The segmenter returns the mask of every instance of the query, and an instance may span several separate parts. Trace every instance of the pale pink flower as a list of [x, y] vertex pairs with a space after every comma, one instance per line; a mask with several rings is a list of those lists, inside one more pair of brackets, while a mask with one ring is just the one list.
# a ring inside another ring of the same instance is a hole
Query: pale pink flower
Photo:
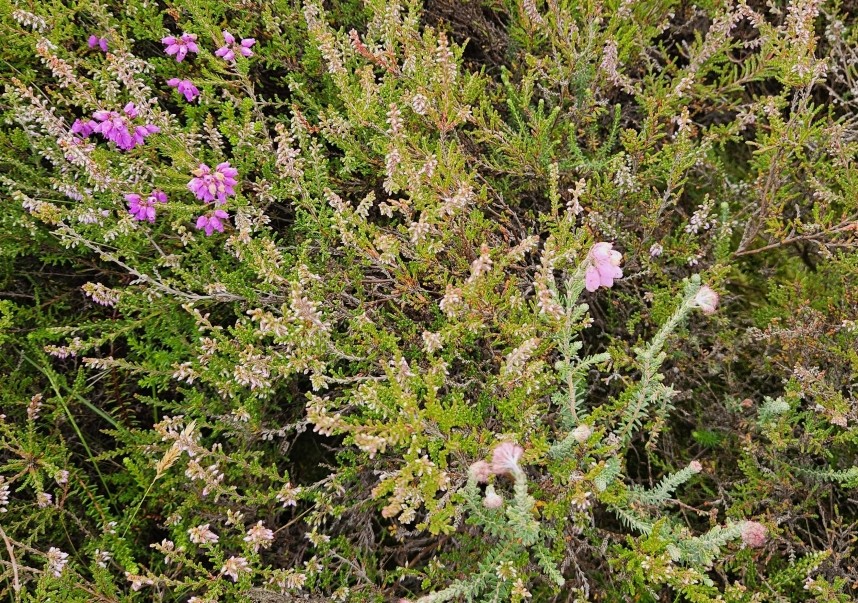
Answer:
[[492, 467], [488, 462], [481, 460], [472, 464], [469, 469], [469, 473], [477, 482], [482, 483], [487, 482], [492, 473]]
[[765, 545], [767, 538], [767, 529], [763, 524], [753, 521], [745, 521], [741, 528], [741, 538], [745, 545], [752, 548], [759, 548]]
[[269, 547], [274, 539], [274, 534], [272, 530], [264, 527], [262, 521], [260, 520], [248, 530], [247, 534], [243, 540], [251, 545], [255, 553], [260, 547], [265, 548]]
[[228, 61], [233, 62], [237, 53], [245, 57], [250, 57], [254, 55], [250, 49], [255, 43], [255, 39], [251, 38], [242, 39], [240, 43], [236, 43], [235, 37], [229, 32], [225, 30], [222, 32], [225, 44], [215, 52], [216, 56], [221, 57]]
[[37, 505], [41, 508], [46, 508], [52, 505], [53, 499], [52, 495], [44, 492], [37, 493]]
[[619, 265], [622, 260], [622, 254], [612, 249], [612, 243], [600, 242], [594, 245], [588, 256], [589, 265], [586, 270], [585, 277], [585, 288], [592, 293], [600, 287], [612, 287], [614, 280], [622, 277], [623, 273]]
[[283, 503], [283, 507], [292, 506], [296, 506], [298, 497], [302, 491], [302, 487], [292, 487], [291, 482], [287, 482], [281, 489], [275, 497], [278, 501]]
[[144, 576], [133, 574], [130, 572], [126, 571], [125, 574], [126, 579], [131, 583], [131, 588], [133, 591], [137, 591], [141, 590], [144, 586], [151, 586], [155, 583], [152, 579]]
[[708, 286], [704, 284], [698, 291], [693, 300], [694, 306], [702, 310], [706, 314], [713, 314], [716, 310], [719, 300], [719, 295], [712, 289]]
[[517, 473], [520, 469], [518, 463], [522, 456], [524, 451], [520, 446], [510, 442], [506, 442], [499, 445], [494, 449], [492, 459], [492, 469], [494, 473], [500, 475], [508, 473]]
[[251, 570], [246, 559], [242, 557], [237, 557], [231, 556], [224, 564], [220, 573], [228, 575], [232, 578], [234, 582], [238, 582], [239, 574], [241, 572], [251, 573]]
[[586, 424], [581, 424], [575, 428], [572, 432], [572, 436], [578, 443], [583, 444], [587, 442], [592, 434], [592, 429]]
[[203, 544], [218, 543], [219, 537], [214, 532], [209, 529], [210, 524], [206, 523], [189, 529], [188, 532], [191, 542], [198, 544]]
[[500, 508], [503, 504], [503, 498], [497, 494], [495, 490], [491, 485], [486, 488], [486, 493], [482, 503], [485, 508], [492, 509], [496, 509]]
[[48, 561], [48, 566], [47, 571], [59, 578], [68, 562], [68, 554], [60, 550], [55, 547], [51, 547], [46, 554]]
[[695, 473], [699, 473], [702, 472], [703, 468], [702, 464], [697, 460], [694, 460], [690, 462], [688, 467]]

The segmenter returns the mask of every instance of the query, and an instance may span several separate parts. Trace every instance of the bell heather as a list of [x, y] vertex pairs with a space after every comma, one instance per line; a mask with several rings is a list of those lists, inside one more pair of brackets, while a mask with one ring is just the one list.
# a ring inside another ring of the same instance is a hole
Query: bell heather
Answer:
[[99, 47], [101, 51], [106, 53], [108, 50], [108, 42], [106, 38], [101, 37], [94, 35], [90, 35], [88, 39], [88, 46], [93, 49]]
[[622, 259], [621, 253], [612, 249], [612, 244], [605, 242], [595, 243], [589, 254], [588, 259], [590, 264], [586, 270], [585, 279], [585, 286], [588, 291], [593, 292], [597, 290], [600, 286], [605, 287], [612, 287], [614, 280], [623, 276], [622, 269], [618, 267]]
[[249, 38], [243, 39], [237, 44], [234, 36], [229, 32], [224, 29], [223, 34], [225, 45], [218, 49], [215, 53], [216, 56], [221, 57], [228, 61], [235, 61], [236, 53], [238, 53], [245, 57], [250, 57], [254, 55], [250, 49], [255, 43], [255, 38]]
[[218, 206], [226, 203], [228, 197], [235, 194], [236, 177], [239, 172], [226, 161], [217, 165], [213, 174], [210, 167], [205, 164], [200, 164], [199, 168], [193, 172], [195, 177], [188, 183], [188, 189], [199, 199], [207, 203], [215, 201]]
[[195, 42], [197, 38], [196, 34], [183, 33], [180, 37], [170, 36], [165, 37], [160, 41], [167, 46], [165, 50], [166, 54], [171, 56], [175, 55], [177, 62], [182, 62], [188, 52], [198, 53], [199, 49]]
[[85, 138], [89, 137], [95, 130], [98, 123], [92, 120], [84, 121], [76, 118], [71, 127], [71, 132]]
[[185, 79], [184, 80], [177, 78], [172, 78], [166, 82], [171, 87], [176, 88], [179, 93], [184, 95], [184, 96], [188, 102], [192, 102], [200, 93], [192, 81]]
[[118, 112], [102, 110], [94, 112], [92, 121], [88, 122], [94, 132], [97, 132], [117, 145], [120, 149], [129, 150], [144, 143], [146, 137], [161, 130], [158, 126], [150, 124], [139, 126], [135, 126], [129, 122], [139, 115], [133, 102], [129, 102], [123, 109], [124, 116]]
[[224, 229], [223, 221], [227, 220], [230, 217], [226, 211], [220, 209], [216, 209], [212, 212], [199, 216], [195, 225], [197, 230], [204, 230], [206, 235], [207, 236], [211, 236], [215, 230], [222, 233]]
[[167, 197], [165, 193], [154, 189], [144, 201], [139, 194], [127, 194], [125, 197], [129, 204], [129, 213], [138, 221], [147, 220], [154, 223], [156, 214], [155, 203], [167, 203]]

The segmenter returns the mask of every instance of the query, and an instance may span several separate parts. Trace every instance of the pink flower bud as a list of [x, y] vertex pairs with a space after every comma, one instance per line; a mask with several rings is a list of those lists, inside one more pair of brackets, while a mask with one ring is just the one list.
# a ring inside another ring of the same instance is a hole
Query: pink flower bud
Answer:
[[572, 436], [578, 443], [583, 444], [587, 442], [589, 438], [592, 434], [592, 429], [586, 424], [581, 424], [572, 431]]
[[741, 528], [741, 538], [745, 545], [752, 548], [759, 548], [765, 545], [767, 538], [767, 528], [759, 522], [751, 521], [745, 521]]
[[489, 486], [486, 491], [485, 496], [483, 500], [483, 506], [489, 509], [496, 509], [500, 508], [503, 504], [503, 500], [501, 496], [496, 493], [493, 487]]
[[699, 461], [695, 460], [694, 460], [689, 463], [689, 469], [690, 469], [695, 473], [700, 473], [703, 469], [702, 465]]

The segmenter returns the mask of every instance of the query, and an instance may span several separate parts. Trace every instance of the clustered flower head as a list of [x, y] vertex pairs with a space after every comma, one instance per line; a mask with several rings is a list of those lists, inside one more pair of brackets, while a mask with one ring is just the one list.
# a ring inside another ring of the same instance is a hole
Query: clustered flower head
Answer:
[[156, 214], [155, 203], [167, 203], [167, 197], [165, 193], [157, 190], [153, 190], [148, 197], [144, 199], [139, 194], [128, 194], [124, 196], [129, 205], [129, 213], [138, 221], [147, 220], [154, 223]]
[[719, 295], [712, 289], [709, 286], [705, 285], [699, 289], [694, 298], [694, 306], [702, 310], [706, 314], [713, 314], [716, 310], [719, 300]]
[[223, 232], [224, 230], [224, 222], [230, 217], [226, 211], [220, 209], [216, 209], [206, 214], [204, 214], [198, 217], [195, 226], [197, 230], [204, 230], [206, 235], [207, 236], [211, 236], [214, 231]]
[[191, 542], [198, 544], [207, 544], [216, 543], [219, 541], [219, 537], [209, 528], [210, 524], [206, 523], [189, 529], [188, 532]]
[[[226, 203], [228, 197], [235, 194], [236, 178], [239, 172], [226, 161], [217, 165], [214, 171], [205, 164], [201, 164], [198, 169], [193, 172], [194, 177], [188, 184], [188, 188], [199, 199], [207, 203], [213, 202], [217, 205], [222, 205]], [[229, 217], [228, 213], [221, 209], [216, 209], [198, 217], [196, 224], [197, 230], [204, 230], [207, 236], [211, 236], [214, 231], [223, 232], [224, 228], [224, 223]]]
[[509, 473], [514, 474], [520, 471], [519, 462], [523, 454], [523, 448], [510, 442], [506, 442], [499, 445], [494, 449], [492, 457], [492, 471], [496, 474], [501, 475]]
[[188, 53], [198, 53], [199, 51], [196, 41], [197, 38], [196, 34], [183, 33], [180, 37], [168, 36], [162, 39], [162, 43], [166, 45], [165, 53], [171, 56], [175, 55], [177, 61], [181, 63]]
[[254, 55], [250, 49], [255, 43], [255, 38], [246, 38], [237, 43], [235, 37], [229, 32], [225, 30], [222, 32], [225, 44], [215, 52], [216, 56], [221, 57], [228, 61], [235, 61], [236, 53], [240, 54], [245, 57], [250, 57]]
[[260, 547], [265, 548], [269, 547], [274, 539], [274, 535], [272, 530], [264, 527], [263, 522], [260, 520], [248, 530], [246, 535], [243, 540], [251, 545], [255, 553], [256, 551], [257, 553]]
[[614, 280], [622, 277], [623, 273], [619, 265], [622, 260], [622, 254], [612, 249], [612, 243], [600, 242], [594, 245], [588, 256], [589, 265], [586, 270], [585, 277], [585, 286], [588, 291], [595, 292], [600, 286], [610, 288], [613, 284]]
[[84, 121], [77, 118], [73, 123], [71, 127], [71, 132], [85, 138], [89, 137], [94, 131], [94, 126], [97, 124], [91, 120]]
[[472, 476], [474, 480], [480, 483], [486, 483], [492, 474], [492, 467], [488, 462], [481, 460], [472, 464], [469, 470], [470, 476]]
[[589, 425], [585, 424], [581, 424], [572, 431], [572, 436], [578, 443], [582, 444], [586, 443], [589, 439], [593, 432]]
[[217, 165], [213, 172], [207, 164], [200, 164], [199, 168], [193, 172], [194, 177], [188, 184], [188, 189], [199, 199], [207, 203], [215, 201], [218, 206], [226, 203], [228, 197], [235, 194], [236, 177], [239, 172], [226, 161]]
[[123, 109], [122, 113], [114, 111], [100, 110], [93, 113], [93, 119], [84, 124], [77, 122], [72, 126], [72, 132], [87, 136], [93, 132], [97, 132], [117, 145], [120, 149], [129, 150], [144, 143], [146, 137], [154, 133], [160, 132], [160, 127], [150, 124], [135, 126], [129, 121], [138, 117], [138, 112], [133, 102], [129, 102]]
[[108, 50], [108, 42], [106, 38], [97, 36], [93, 34], [89, 36], [88, 40], [88, 44], [89, 48], [93, 49], [97, 47], [100, 48], [101, 51], [106, 53]]
[[751, 548], [760, 548], [764, 546], [767, 540], [767, 529], [763, 524], [753, 521], [745, 521], [741, 528], [741, 537], [744, 544]]
[[179, 93], [183, 95], [188, 102], [195, 100], [200, 93], [197, 87], [193, 83], [192, 81], [186, 79], [172, 78], [167, 81], [167, 84], [171, 87], [176, 88]]
[[62, 574], [64, 569], [68, 562], [69, 554], [60, 550], [55, 547], [51, 547], [48, 551], [46, 556], [48, 560], [48, 566], [47, 571], [56, 577], [60, 577]]
[[245, 558], [233, 556], [226, 560], [226, 561], [221, 569], [221, 573], [230, 576], [234, 582], [237, 582], [239, 578], [239, 573], [244, 572], [250, 573], [251, 570], [247, 561]]
[[489, 509], [496, 509], [501, 507], [503, 503], [502, 497], [497, 493], [492, 485], [489, 485], [486, 489], [486, 493], [483, 502], [483, 506]]

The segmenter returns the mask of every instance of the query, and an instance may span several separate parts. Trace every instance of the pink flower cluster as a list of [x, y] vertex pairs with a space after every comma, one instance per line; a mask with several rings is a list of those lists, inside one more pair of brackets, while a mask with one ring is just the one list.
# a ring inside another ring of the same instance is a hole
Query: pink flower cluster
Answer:
[[703, 285], [698, 291], [693, 300], [694, 307], [701, 309], [706, 314], [714, 314], [717, 308], [719, 300], [719, 295], [712, 288], [707, 285]]
[[[198, 169], [193, 172], [194, 178], [187, 184], [188, 188], [199, 199], [207, 203], [215, 202], [216, 207], [225, 204], [228, 197], [235, 194], [236, 178], [239, 172], [226, 161], [217, 165], [214, 170], [205, 164], [201, 164]], [[228, 212], [217, 208], [212, 211], [198, 217], [196, 224], [197, 230], [204, 230], [207, 236], [211, 236], [214, 231], [223, 232], [225, 223], [229, 218]]]
[[224, 230], [224, 223], [230, 218], [227, 212], [221, 209], [216, 209], [206, 214], [199, 216], [195, 226], [197, 230], [204, 230], [206, 235], [207, 236], [211, 236], [214, 231], [223, 232]]
[[124, 196], [129, 205], [129, 213], [138, 221], [147, 220], [154, 223], [156, 214], [155, 203], [167, 203], [167, 197], [165, 193], [154, 189], [146, 199], [137, 194], [128, 194]]
[[523, 448], [511, 442], [505, 442], [498, 445], [493, 451], [491, 463], [481, 460], [472, 464], [469, 470], [471, 477], [477, 481], [483, 483], [487, 482], [491, 475], [515, 474], [520, 471], [519, 462], [524, 452]]
[[97, 47], [100, 48], [101, 51], [106, 53], [108, 50], [108, 42], [106, 38], [94, 35], [90, 35], [88, 39], [88, 44], [89, 48], [93, 49]]
[[741, 538], [744, 544], [751, 548], [759, 548], [764, 547], [768, 539], [767, 534], [767, 528], [759, 522], [751, 521], [744, 521], [741, 527]]
[[225, 30], [222, 32], [225, 44], [215, 52], [216, 56], [221, 57], [228, 61], [235, 61], [236, 54], [240, 54], [245, 57], [250, 57], [254, 55], [250, 49], [255, 43], [255, 38], [246, 38], [237, 43], [235, 37], [229, 32]]
[[239, 172], [226, 161], [217, 165], [214, 171], [206, 164], [200, 164], [199, 168], [193, 172], [194, 177], [187, 185], [189, 190], [199, 199], [207, 203], [215, 201], [218, 206], [226, 203], [228, 197], [235, 194], [236, 177]]
[[176, 88], [179, 93], [183, 95], [188, 102], [195, 100], [200, 93], [192, 81], [186, 79], [172, 78], [166, 82], [171, 87]]
[[607, 242], [599, 242], [594, 245], [588, 256], [589, 265], [586, 270], [585, 277], [585, 286], [588, 291], [595, 292], [600, 286], [609, 288], [613, 286], [614, 280], [622, 277], [623, 273], [619, 265], [622, 260], [622, 254], [612, 249], [612, 244]]
[[175, 55], [177, 61], [181, 63], [188, 53], [198, 53], [199, 49], [196, 43], [197, 35], [195, 34], [183, 33], [180, 37], [170, 36], [162, 38], [162, 43], [166, 45], [165, 53], [171, 56]]
[[129, 102], [123, 109], [122, 113], [114, 111], [100, 110], [93, 113], [93, 119], [86, 121], [76, 120], [71, 127], [71, 132], [85, 138], [94, 133], [99, 133], [107, 139], [115, 143], [120, 149], [129, 150], [144, 143], [146, 137], [161, 130], [158, 126], [150, 124], [135, 126], [130, 121], [139, 115], [134, 103]]

